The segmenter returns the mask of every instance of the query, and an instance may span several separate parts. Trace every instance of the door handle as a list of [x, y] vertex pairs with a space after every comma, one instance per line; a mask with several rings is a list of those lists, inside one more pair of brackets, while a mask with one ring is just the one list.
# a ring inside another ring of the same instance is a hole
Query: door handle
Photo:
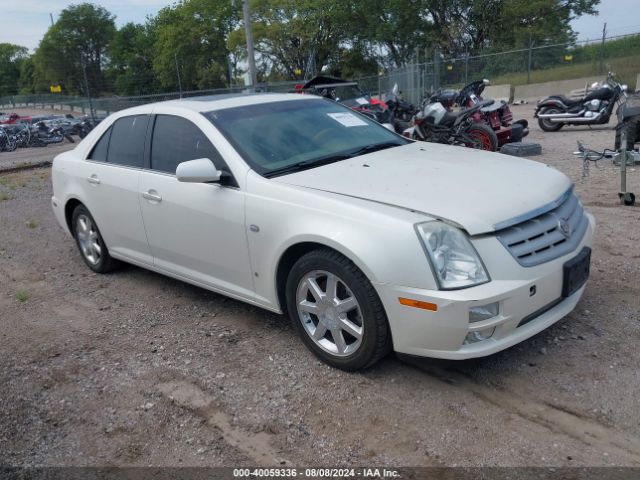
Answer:
[[99, 185], [100, 183], [100, 181], [96, 174], [94, 174], [86, 178], [87, 182], [88, 182], [95, 185]]
[[151, 201], [160, 202], [163, 198], [154, 191], [156, 190], [150, 190], [142, 193], [143, 198], [144, 198]]

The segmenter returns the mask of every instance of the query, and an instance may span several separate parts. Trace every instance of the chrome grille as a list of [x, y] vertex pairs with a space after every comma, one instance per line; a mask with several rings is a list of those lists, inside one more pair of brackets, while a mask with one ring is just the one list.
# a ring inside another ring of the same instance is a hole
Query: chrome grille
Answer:
[[585, 234], [588, 224], [588, 220], [580, 203], [575, 194], [571, 193], [566, 200], [554, 209], [536, 217], [497, 231], [496, 236], [520, 265], [527, 267], [538, 265], [568, 254], [576, 248]]

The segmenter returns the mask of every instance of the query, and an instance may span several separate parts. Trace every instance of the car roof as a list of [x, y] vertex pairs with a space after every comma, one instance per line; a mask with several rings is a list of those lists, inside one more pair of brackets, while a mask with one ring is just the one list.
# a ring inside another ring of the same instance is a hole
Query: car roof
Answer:
[[308, 101], [319, 97], [314, 97], [302, 96], [298, 94], [264, 93], [238, 93], [234, 94], [230, 94], [199, 96], [161, 102], [145, 105], [149, 109], [161, 106], [170, 106], [198, 112], [206, 112], [236, 107], [282, 101]]

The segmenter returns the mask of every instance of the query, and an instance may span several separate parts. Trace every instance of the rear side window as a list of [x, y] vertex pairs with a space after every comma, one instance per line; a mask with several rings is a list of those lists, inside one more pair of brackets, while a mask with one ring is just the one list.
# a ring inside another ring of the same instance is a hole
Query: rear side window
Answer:
[[110, 138], [107, 158], [109, 163], [134, 167], [142, 168], [144, 164], [144, 149], [148, 118], [147, 114], [134, 116], [124, 117], [116, 120], [111, 128], [111, 134]]
[[88, 159], [101, 162], [107, 162], [107, 157], [109, 142], [111, 134], [111, 128], [109, 128], [103, 135], [100, 139], [96, 144], [88, 157]]
[[157, 115], [155, 123], [151, 151], [151, 169], [162, 172], [175, 174], [178, 163], [190, 160], [205, 158], [212, 160], [218, 169], [228, 173], [228, 168], [215, 148], [201, 130], [189, 120], [180, 117], [168, 115]]

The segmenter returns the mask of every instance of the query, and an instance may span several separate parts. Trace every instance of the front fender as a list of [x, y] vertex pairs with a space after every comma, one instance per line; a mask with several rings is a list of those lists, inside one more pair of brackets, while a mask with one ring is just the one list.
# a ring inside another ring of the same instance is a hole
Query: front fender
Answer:
[[252, 172], [247, 181], [246, 219], [249, 250], [253, 272], [256, 300], [271, 309], [279, 309], [276, 279], [279, 263], [284, 253], [293, 245], [310, 242], [334, 249], [349, 259], [375, 284], [386, 283], [432, 289], [437, 287], [413, 224], [430, 219], [424, 215], [398, 208], [353, 198], [285, 184], [265, 179]]

